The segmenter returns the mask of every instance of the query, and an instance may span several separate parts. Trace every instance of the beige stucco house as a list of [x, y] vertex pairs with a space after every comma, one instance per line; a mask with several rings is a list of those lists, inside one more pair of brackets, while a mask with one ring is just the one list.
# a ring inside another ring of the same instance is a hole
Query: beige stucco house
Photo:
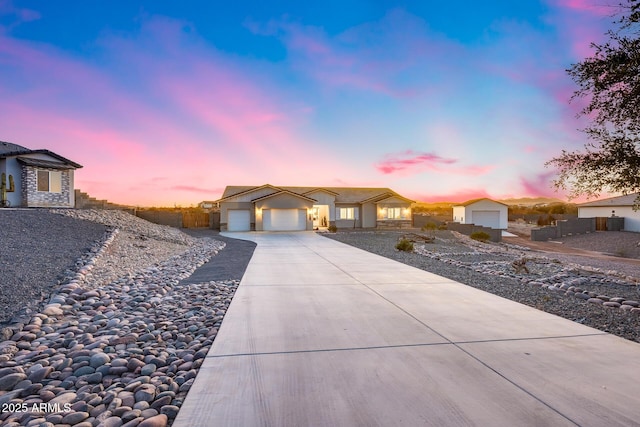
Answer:
[[453, 206], [453, 220], [462, 224], [473, 224], [490, 228], [507, 230], [508, 226], [508, 205], [486, 198], [470, 200], [461, 204]]
[[9, 205], [13, 207], [60, 207], [71, 208], [75, 207], [74, 171], [82, 166], [57, 154], [45, 149], [32, 150], [16, 144], [0, 141], [0, 200], [3, 206]]
[[221, 231], [297, 231], [318, 229], [334, 225], [339, 228], [370, 228], [393, 227], [410, 227], [412, 222], [411, 206], [414, 201], [404, 197], [388, 188], [318, 187], [280, 187], [266, 184], [261, 186], [227, 186], [220, 200], [214, 201], [220, 209], [220, 223]]

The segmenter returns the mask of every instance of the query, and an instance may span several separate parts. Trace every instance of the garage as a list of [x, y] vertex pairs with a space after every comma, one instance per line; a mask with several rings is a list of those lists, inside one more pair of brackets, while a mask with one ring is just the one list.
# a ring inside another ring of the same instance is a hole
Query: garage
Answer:
[[228, 216], [227, 231], [250, 231], [250, 210], [228, 210]]
[[500, 211], [486, 211], [472, 210], [472, 221], [474, 224], [497, 229], [501, 228], [500, 225]]
[[306, 210], [302, 209], [265, 209], [263, 212], [263, 229], [266, 231], [299, 231], [306, 230]]

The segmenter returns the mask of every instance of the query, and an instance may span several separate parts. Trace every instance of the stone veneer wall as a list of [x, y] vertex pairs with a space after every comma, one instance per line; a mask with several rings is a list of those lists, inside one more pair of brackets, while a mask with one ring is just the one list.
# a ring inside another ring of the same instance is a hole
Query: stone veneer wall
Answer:
[[22, 207], [74, 207], [71, 201], [70, 195], [72, 190], [71, 187], [71, 175], [74, 170], [61, 170], [61, 193], [39, 192], [37, 189], [37, 170], [57, 171], [57, 169], [39, 168], [23, 165], [21, 174], [22, 180]]

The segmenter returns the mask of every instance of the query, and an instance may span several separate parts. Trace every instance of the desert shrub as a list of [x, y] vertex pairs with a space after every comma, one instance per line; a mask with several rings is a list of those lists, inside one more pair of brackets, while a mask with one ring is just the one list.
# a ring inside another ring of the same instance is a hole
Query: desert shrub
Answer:
[[480, 231], [481, 232], [474, 232], [470, 235], [471, 239], [482, 242], [485, 242], [489, 240], [490, 239], [490, 235], [488, 233]]
[[337, 226], [333, 224], [331, 224], [330, 226], [329, 224], [328, 231], [332, 233], [338, 232], [337, 231]]
[[447, 229], [447, 224], [445, 223], [443, 223], [438, 226], [438, 230], [447, 230], [448, 228]]
[[437, 225], [436, 224], [432, 222], [429, 222], [427, 223], [421, 227], [421, 230], [424, 231], [431, 231], [431, 232], [437, 229]]
[[411, 252], [414, 250], [414, 246], [412, 242], [407, 239], [402, 238], [404, 239], [399, 240], [395, 247], [398, 250], [402, 251]]
[[541, 214], [538, 218], [537, 223], [538, 226], [543, 226], [552, 225], [556, 219], [551, 215], [546, 215], [546, 217], [542, 215]]

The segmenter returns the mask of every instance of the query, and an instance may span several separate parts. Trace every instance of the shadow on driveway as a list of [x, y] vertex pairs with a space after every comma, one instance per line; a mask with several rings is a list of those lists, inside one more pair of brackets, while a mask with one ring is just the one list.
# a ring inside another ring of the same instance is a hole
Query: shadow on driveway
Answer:
[[212, 238], [226, 243], [226, 247], [210, 259], [207, 263], [196, 269], [191, 276], [181, 281], [181, 284], [198, 283], [221, 280], [241, 280], [256, 247], [256, 243], [249, 241], [230, 238], [220, 235], [219, 232], [209, 229], [182, 229], [182, 231], [191, 236], [198, 238]]

